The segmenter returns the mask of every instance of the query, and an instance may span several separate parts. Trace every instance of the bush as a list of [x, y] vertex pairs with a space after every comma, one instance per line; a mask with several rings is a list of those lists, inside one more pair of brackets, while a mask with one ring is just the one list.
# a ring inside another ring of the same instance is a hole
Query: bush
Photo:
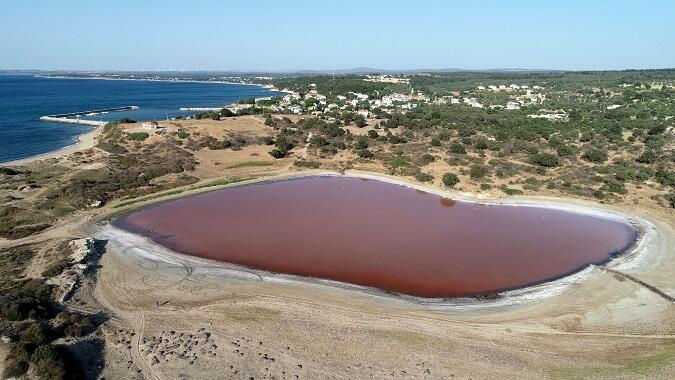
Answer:
[[645, 150], [640, 156], [636, 158], [636, 161], [640, 163], [650, 164], [656, 162], [658, 159], [658, 154], [657, 154], [652, 150]]
[[432, 138], [431, 141], [431, 146], [436, 147], [442, 146], [441, 145], [441, 141], [437, 138]]
[[18, 174], [18, 172], [10, 168], [6, 167], [0, 167], [0, 174], [9, 175], [14, 175]]
[[459, 143], [452, 143], [450, 147], [450, 152], [454, 154], [466, 154], [466, 151], [465, 146]]
[[429, 164], [435, 161], [435, 157], [432, 155], [428, 153], [426, 153], [419, 157], [418, 162], [420, 166], [428, 165]]
[[29, 365], [27, 362], [23, 361], [5, 360], [5, 368], [2, 374], [2, 377], [7, 379], [12, 378], [19, 378], [23, 375], [28, 371]]
[[582, 158], [590, 162], [597, 163], [601, 163], [607, 160], [608, 159], [608, 155], [606, 151], [599, 149], [594, 149], [587, 151], [583, 154]]
[[426, 173], [420, 172], [418, 172], [415, 176], [416, 180], [420, 181], [421, 182], [428, 182], [433, 181], [434, 177], [431, 175]]
[[470, 166], [470, 177], [473, 178], [482, 178], [489, 174], [489, 168], [483, 165], [477, 164]]
[[555, 167], [559, 165], [559, 161], [557, 157], [551, 154], [547, 153], [539, 153], [532, 156], [532, 162], [535, 164], [545, 167]]
[[269, 126], [274, 126], [277, 124], [273, 117], [272, 116], [268, 114], [266, 117], [264, 124], [264, 125]]
[[281, 135], [276, 139], [275, 146], [278, 149], [284, 152], [288, 152], [289, 151], [293, 148], [293, 144], [287, 140], [286, 136]]
[[490, 184], [486, 183], [481, 183], [480, 185], [480, 189], [483, 190], [488, 190], [492, 188], [492, 186]]
[[149, 134], [145, 132], [135, 132], [131, 133], [128, 133], [127, 135], [127, 139], [134, 141], [142, 141], [148, 138], [149, 136]]
[[30, 361], [33, 363], [37, 363], [44, 360], [53, 360], [57, 358], [57, 354], [55, 348], [50, 344], [44, 344], [37, 347], [30, 357]]
[[375, 139], [379, 136], [378, 135], [377, 131], [373, 130], [369, 130], [367, 134], [370, 138]]
[[36, 363], [34, 371], [37, 378], [47, 380], [52, 380], [63, 379], [67, 378], [66, 373], [63, 362], [59, 360], [47, 359], [49, 360], [43, 360]]
[[389, 142], [393, 144], [402, 144], [407, 142], [408, 141], [404, 138], [400, 136], [394, 135], [393, 134], [388, 137]]
[[445, 173], [442, 178], [443, 184], [449, 187], [454, 187], [458, 182], [459, 184], [459, 179], [456, 174], [452, 173]]
[[44, 332], [42, 328], [39, 324], [31, 324], [27, 329], [22, 332], [20, 339], [21, 343], [40, 345], [46, 342], [46, 337]]
[[137, 121], [132, 119], [128, 118], [125, 117], [118, 120], [117, 123], [126, 124], [137, 123]]
[[675, 186], [675, 171], [671, 171], [664, 168], [663, 167], [659, 167], [656, 171], [654, 175], [656, 180], [661, 184], [665, 186]]
[[479, 150], [484, 150], [488, 148], [489, 147], [489, 143], [487, 139], [483, 138], [480, 138], [476, 140], [474, 144], [474, 147]]
[[576, 154], [576, 150], [573, 147], [565, 145], [562, 145], [557, 148], [557, 155], [561, 157], [572, 156]]
[[669, 204], [671, 208], [675, 208], [675, 192], [672, 192], [667, 198]]
[[355, 149], [359, 150], [368, 148], [369, 146], [368, 141], [363, 137], [359, 137], [361, 138], [358, 138], [355, 145]]
[[227, 108], [223, 108], [222, 110], [221, 108], [220, 115], [222, 117], [233, 117], [237, 116], [236, 114]]
[[300, 167], [315, 169], [320, 167], [320, 162], [316, 161], [315, 161], [296, 160], [294, 163], [295, 166]]
[[357, 152], [358, 157], [365, 158], [372, 158], [374, 155], [371, 151], [366, 148], [362, 148], [364, 149], [359, 149]]
[[42, 272], [42, 276], [45, 277], [54, 277], [60, 275], [63, 271], [65, 269], [70, 265], [69, 261], [65, 259], [62, 259], [52, 264], [46, 269]]
[[318, 135], [313, 135], [309, 140], [310, 145], [315, 147], [319, 147], [328, 145], [329, 143], [325, 137]]
[[273, 145], [275, 141], [274, 140], [272, 137], [268, 136], [263, 136], [258, 139], [260, 144], [269, 145]]
[[280, 159], [285, 157], [287, 153], [281, 150], [275, 148], [271, 151], [269, 153], [271, 156], [277, 159]]
[[181, 130], [177, 132], [177, 136], [181, 139], [184, 139], [188, 137], [190, 135], [185, 131]]

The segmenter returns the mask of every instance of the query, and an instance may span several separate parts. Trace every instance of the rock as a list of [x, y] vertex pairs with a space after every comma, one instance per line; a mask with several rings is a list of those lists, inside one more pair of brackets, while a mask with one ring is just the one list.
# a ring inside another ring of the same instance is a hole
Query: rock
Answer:
[[92, 238], [85, 238], [81, 239], [77, 239], [70, 241], [69, 245], [72, 250], [71, 259], [72, 257], [73, 262], [78, 263], [85, 261], [89, 255], [96, 252], [96, 240]]
[[90, 209], [91, 208], [97, 208], [102, 206], [103, 204], [104, 203], [100, 200], [96, 200], [89, 204]]

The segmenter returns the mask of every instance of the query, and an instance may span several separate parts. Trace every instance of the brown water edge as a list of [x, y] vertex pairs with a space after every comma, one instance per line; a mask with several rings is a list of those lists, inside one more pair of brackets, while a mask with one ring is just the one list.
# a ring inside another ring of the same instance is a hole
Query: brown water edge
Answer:
[[113, 222], [119, 227], [150, 238], [157, 243], [178, 252], [275, 272], [334, 280], [379, 288], [388, 291], [424, 297], [453, 297], [482, 295], [529, 286], [563, 277], [592, 264], [602, 264], [629, 248], [637, 237], [637, 232], [629, 223], [585, 214], [533, 206], [491, 205], [451, 199], [378, 180], [331, 176], [327, 177], [306, 177], [244, 185], [179, 199], [134, 212]]

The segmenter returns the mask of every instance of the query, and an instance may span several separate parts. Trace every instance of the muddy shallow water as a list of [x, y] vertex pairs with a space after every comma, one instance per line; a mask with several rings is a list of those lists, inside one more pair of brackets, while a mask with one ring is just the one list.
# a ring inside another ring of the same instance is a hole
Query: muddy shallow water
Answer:
[[561, 277], [591, 264], [600, 264], [629, 247], [636, 239], [636, 231], [631, 225], [618, 220], [533, 206], [489, 205], [454, 200], [386, 182], [349, 177], [307, 177], [230, 188], [180, 199], [137, 211], [115, 221], [117, 226], [148, 237], [158, 243], [178, 252], [276, 272], [336, 280], [424, 297], [449, 297], [477, 295], [526, 286]]

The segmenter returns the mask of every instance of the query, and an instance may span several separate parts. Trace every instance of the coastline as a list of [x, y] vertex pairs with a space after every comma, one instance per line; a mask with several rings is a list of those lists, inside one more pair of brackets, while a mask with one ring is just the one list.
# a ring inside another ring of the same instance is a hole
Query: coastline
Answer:
[[[18, 166], [27, 164], [42, 160], [56, 158], [94, 147], [97, 143], [96, 139], [100, 134], [101, 127], [95, 127], [90, 131], [77, 135], [77, 140], [71, 144], [58, 149], [10, 161], [0, 162], [0, 165], [7, 166]], [[64, 76], [55, 76], [31, 75], [34, 77], [52, 79], [70, 79], [105, 80], [116, 81], [114, 80], [131, 81], [171, 82], [182, 83], [206, 83], [223, 84], [238, 85], [257, 86], [265, 90], [291, 94], [293, 92], [280, 90], [275, 88], [269, 88], [259, 84], [218, 81], [175, 80], [155, 79], [145, 79], [141, 78], [137, 79], [125, 78], [94, 78], [92, 77], [84, 78]], [[223, 107], [229, 106], [225, 104]]]
[[66, 79], [75, 80], [79, 79], [92, 80], [125, 81], [142, 81], [157, 82], [180, 83], [201, 83], [224, 84], [236, 85], [253, 86], [257, 86], [270, 91], [280, 92], [288, 94], [294, 94], [294, 92], [286, 89], [279, 89], [275, 87], [266, 87], [266, 85], [242, 82], [220, 81], [205, 81], [181, 79], [162, 79], [140, 78], [117, 78], [95, 77], [76, 77], [64, 75], [65, 76], [50, 76], [33, 74], [34, 77], [49, 79]]
[[80, 151], [92, 148], [97, 144], [99, 135], [102, 133], [102, 127], [96, 127], [91, 130], [77, 136], [77, 141], [67, 146], [52, 151], [15, 160], [3, 162], [0, 162], [0, 165], [7, 166], [20, 166], [43, 160], [58, 158]]

